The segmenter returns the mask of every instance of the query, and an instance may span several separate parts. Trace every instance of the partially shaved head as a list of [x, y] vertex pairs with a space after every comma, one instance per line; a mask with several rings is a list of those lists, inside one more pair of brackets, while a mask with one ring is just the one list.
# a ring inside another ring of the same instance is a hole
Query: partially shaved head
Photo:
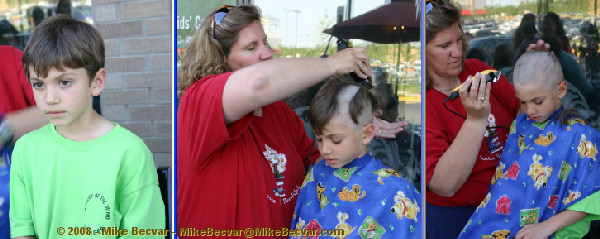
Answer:
[[532, 51], [522, 54], [516, 63], [513, 74], [513, 81], [515, 85], [524, 85], [532, 83], [537, 83], [541, 86], [550, 89], [555, 89], [559, 83], [563, 80], [562, 68], [556, 56], [552, 52], [542, 51]]
[[375, 100], [372, 94], [366, 89], [357, 85], [350, 79], [345, 76], [335, 76], [330, 79], [319, 91], [315, 97], [311, 102], [308, 114], [308, 118], [311, 125], [318, 135], [324, 130], [326, 124], [334, 117], [338, 115], [342, 117], [347, 125], [359, 131], [365, 124], [372, 123], [373, 117], [373, 111]]

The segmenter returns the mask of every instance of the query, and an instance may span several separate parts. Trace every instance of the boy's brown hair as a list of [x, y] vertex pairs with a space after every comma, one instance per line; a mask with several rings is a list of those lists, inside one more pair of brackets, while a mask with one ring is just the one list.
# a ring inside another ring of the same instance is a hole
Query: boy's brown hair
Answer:
[[[317, 135], [322, 134], [327, 123], [336, 115], [348, 115], [355, 125], [361, 127], [368, 123], [372, 123], [373, 117], [373, 110], [377, 103], [371, 92], [365, 88], [357, 84], [347, 75], [337, 75], [330, 78], [328, 82], [322, 87], [311, 102], [307, 117], [313, 129]], [[358, 88], [350, 99], [343, 99], [344, 91], [353, 90], [348, 87]], [[345, 106], [349, 107], [347, 109], [341, 108]]]
[[72, 18], [71, 16], [63, 14], [57, 14], [43, 21], [34, 31], [30, 37], [27, 45], [24, 50], [22, 60], [26, 75], [29, 80], [29, 67], [32, 66], [36, 74], [42, 77], [47, 77], [50, 68], [54, 67], [58, 70], [62, 70], [66, 67], [74, 69], [81, 68], [85, 68], [91, 82], [97, 71], [105, 66], [105, 49], [104, 42], [101, 36], [95, 28], [89, 24]]

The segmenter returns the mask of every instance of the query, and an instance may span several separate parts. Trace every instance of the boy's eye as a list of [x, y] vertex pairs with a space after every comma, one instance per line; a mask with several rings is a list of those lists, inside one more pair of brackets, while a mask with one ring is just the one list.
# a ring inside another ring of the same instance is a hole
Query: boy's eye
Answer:
[[38, 89], [43, 87], [45, 85], [41, 82], [33, 82], [32, 85], [33, 88], [37, 88]]
[[539, 105], [541, 105], [543, 102], [543, 100], [539, 101], [534, 101], [534, 104]]
[[322, 142], [322, 138], [316, 138], [317, 142]]
[[61, 80], [58, 82], [60, 86], [67, 87], [65, 86], [70, 86], [72, 82], [67, 80]]
[[341, 138], [340, 140], [333, 140], [331, 141], [335, 144], [340, 144], [342, 142]]

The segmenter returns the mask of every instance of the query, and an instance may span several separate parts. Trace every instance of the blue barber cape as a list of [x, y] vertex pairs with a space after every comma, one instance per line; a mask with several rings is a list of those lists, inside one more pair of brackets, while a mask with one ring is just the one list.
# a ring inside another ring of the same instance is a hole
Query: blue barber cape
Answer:
[[459, 238], [513, 238], [523, 226], [544, 221], [557, 214], [584, 198], [600, 190], [600, 155], [597, 155], [597, 145], [600, 140], [600, 133], [594, 129], [586, 125], [583, 120], [576, 118], [569, 119], [567, 125], [560, 125], [556, 118], [560, 110], [559, 108], [546, 122], [538, 123], [532, 120], [528, 120], [525, 114], [518, 116], [510, 128], [510, 134], [492, 180], [492, 184], [486, 196], [468, 222]]
[[[310, 169], [303, 183], [296, 203], [296, 207], [291, 227], [293, 229], [310, 229], [314, 230], [327, 229], [342, 229], [345, 235], [334, 238], [421, 238], [422, 223], [420, 219], [422, 207], [420, 193], [409, 183], [401, 177], [393, 170], [385, 166], [377, 159], [368, 154], [355, 160], [341, 168], [337, 169], [327, 166], [323, 160]], [[333, 237], [305, 235], [301, 238], [331, 238]], [[292, 236], [292, 238], [299, 238], [299, 236]]]

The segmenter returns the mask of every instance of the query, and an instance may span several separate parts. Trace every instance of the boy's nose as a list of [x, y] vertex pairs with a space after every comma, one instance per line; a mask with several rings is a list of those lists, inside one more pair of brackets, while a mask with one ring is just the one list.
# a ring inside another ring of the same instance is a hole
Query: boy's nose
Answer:
[[58, 95], [56, 91], [56, 90], [51, 87], [48, 87], [46, 93], [46, 104], [50, 105], [57, 104], [59, 101]]
[[532, 115], [536, 113], [536, 111], [534, 107], [526, 107], [525, 112], [527, 115]]
[[331, 147], [329, 147], [327, 143], [323, 143], [319, 149], [320, 151], [324, 156], [331, 153]]

